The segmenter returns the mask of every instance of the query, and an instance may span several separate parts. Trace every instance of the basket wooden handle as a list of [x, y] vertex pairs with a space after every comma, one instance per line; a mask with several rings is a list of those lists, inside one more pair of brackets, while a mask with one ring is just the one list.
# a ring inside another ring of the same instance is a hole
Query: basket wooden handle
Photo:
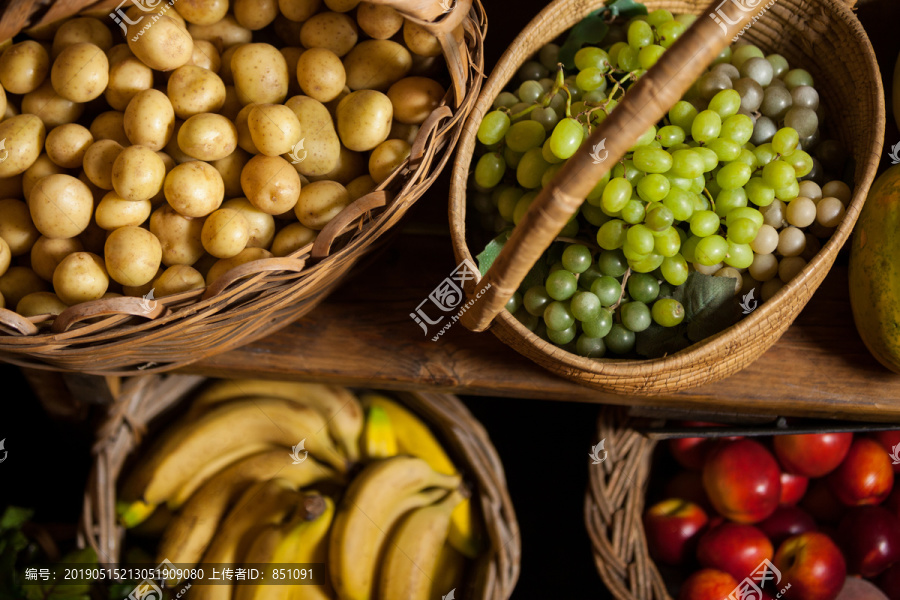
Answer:
[[[655, 125], [684, 94], [715, 58], [752, 19], [766, 10], [763, 0], [747, 12], [726, 1], [714, 0], [710, 5], [676, 43], [665, 52], [655, 66], [631, 86], [624, 98], [610, 115], [566, 163], [549, 185], [541, 190], [482, 279], [473, 285], [484, 291], [480, 299], [460, 317], [464, 325], [474, 331], [484, 331], [519, 287], [526, 276], [578, 209], [596, 184], [651, 126]], [[591, 150], [604, 141], [607, 154], [602, 161], [592, 159]], [[717, 14], [718, 22], [710, 16]]]

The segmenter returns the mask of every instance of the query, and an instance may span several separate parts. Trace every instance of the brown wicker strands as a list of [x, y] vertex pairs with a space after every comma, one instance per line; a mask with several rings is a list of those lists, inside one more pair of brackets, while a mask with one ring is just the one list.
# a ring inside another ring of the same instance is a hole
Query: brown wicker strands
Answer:
[[[256, 340], [311, 311], [426, 191], [445, 166], [461, 134], [465, 117], [476, 101], [483, 77], [483, 40], [488, 23], [480, 0], [458, 0], [447, 13], [435, 2], [415, 0], [378, 0], [428, 28], [440, 40], [453, 85], [444, 101], [422, 125], [408, 160], [375, 191], [353, 202], [320, 233], [314, 242], [287, 257], [250, 262], [223, 275], [210, 289], [170, 296], [149, 302], [139, 298], [117, 298], [74, 305], [55, 318], [49, 315], [27, 318], [0, 308], [0, 359], [23, 366], [67, 370], [106, 375], [129, 375], [169, 370]], [[27, 27], [42, 26], [80, 12], [104, 19], [120, 2], [75, 0], [55, 3], [13, 0], [0, 18], [0, 39], [6, 39]]]
[[[465, 587], [457, 590], [457, 597], [483, 600], [505, 600], [510, 597], [519, 575], [521, 550], [518, 522], [508, 492], [502, 463], [484, 428], [455, 396], [431, 393], [402, 393], [392, 395], [427, 422], [440, 438], [448, 452], [460, 469], [482, 511], [486, 534], [483, 554], [467, 569]], [[88, 480], [81, 524], [81, 542], [94, 548], [102, 563], [117, 564], [122, 554], [125, 531], [116, 521], [116, 483], [127, 457], [139, 447], [143, 433], [151, 420], [187, 397], [207, 380], [201, 377], [177, 375], [147, 375], [129, 379], [117, 400], [110, 408], [106, 420], [100, 425], [93, 449], [94, 463]]]
[[[668, 357], [651, 360], [589, 359], [573, 355], [531, 333], [502, 307], [528, 271], [562, 229], [593, 184], [620, 158], [640, 135], [675, 103], [708, 62], [696, 57], [714, 57], [753, 15], [749, 13], [725, 35], [713, 20], [704, 15], [627, 94], [625, 98], [534, 202], [485, 276], [466, 290], [469, 296], [491, 284], [480, 300], [465, 314], [464, 324], [472, 330], [483, 330], [488, 324], [499, 338], [519, 352], [557, 374], [600, 389], [626, 394], [655, 394], [686, 389], [721, 379], [745, 367], [778, 340], [818, 287], [850, 233], [873, 180], [882, 148], [885, 122], [884, 94], [874, 53], [865, 33], [846, 2], [841, 0], [779, 0], [741, 37], [767, 51], [783, 54], [793, 66], [811, 71], [829, 117], [826, 128], [845, 145], [854, 163], [854, 196], [842, 223], [808, 266], [776, 295], [735, 326]], [[468, 120], [454, 168], [451, 191], [450, 223], [457, 260], [474, 257], [466, 241], [466, 187], [479, 124], [495, 99], [527, 58], [604, 3], [600, 0], [569, 2], [557, 0], [540, 13], [515, 41], [494, 70]], [[708, 6], [704, 0], [647, 0], [647, 8], [708, 15], [721, 3]], [[588, 155], [594, 143], [605, 138], [609, 158], [596, 166]], [[758, 11], [768, 3], [744, 2]]]

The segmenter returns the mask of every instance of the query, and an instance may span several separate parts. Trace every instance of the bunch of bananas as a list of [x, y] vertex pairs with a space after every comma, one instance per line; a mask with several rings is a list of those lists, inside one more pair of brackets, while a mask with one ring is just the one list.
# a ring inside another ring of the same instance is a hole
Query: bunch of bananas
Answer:
[[358, 398], [346, 389], [322, 385], [252, 380], [222, 380], [203, 390], [175, 426], [169, 428], [122, 482], [117, 508], [121, 524], [144, 533], [162, 533], [157, 560], [168, 560], [183, 569], [202, 563], [228, 563], [234, 566], [287, 563], [325, 563], [330, 579], [323, 585], [191, 585], [190, 594], [197, 600], [327, 599], [350, 600], [421, 600], [441, 598], [459, 585], [467, 559], [479, 556], [483, 527], [459, 473], [438, 440], [420, 419], [395, 401], [374, 393]]

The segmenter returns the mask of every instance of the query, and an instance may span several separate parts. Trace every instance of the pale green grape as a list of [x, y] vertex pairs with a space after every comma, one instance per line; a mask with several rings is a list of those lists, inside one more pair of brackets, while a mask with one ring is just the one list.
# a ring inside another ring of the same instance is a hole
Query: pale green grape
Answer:
[[658, 133], [658, 137], [662, 146], [668, 148], [684, 142], [686, 138], [685, 130], [674, 125], [668, 125], [659, 129]]
[[787, 186], [775, 190], [775, 195], [777, 199], [787, 202], [796, 198], [799, 194], [799, 183], [795, 178]]
[[676, 20], [661, 23], [657, 28], [657, 33], [660, 39], [660, 45], [667, 49], [686, 31], [687, 27], [684, 23]]
[[646, 173], [653, 174], [660, 174], [668, 172], [672, 167], [673, 160], [672, 155], [664, 149], [645, 146], [641, 146], [635, 150], [632, 159], [636, 168]]
[[513, 221], [513, 216], [517, 203], [525, 193], [521, 188], [511, 187], [502, 191], [498, 198], [498, 210], [502, 218], [509, 222]]
[[516, 152], [524, 153], [543, 144], [546, 137], [546, 132], [544, 128], [541, 124], [531, 120], [525, 120], [514, 124], [510, 127], [505, 137], [508, 147]]
[[503, 155], [505, 160], [508, 167], [512, 169], [516, 169], [524, 153], [516, 152], [510, 149], [508, 145], [504, 148]]
[[689, 220], [694, 210], [694, 194], [673, 186], [664, 200], [662, 201], [663, 205], [671, 210], [675, 219], [681, 221], [685, 221]]
[[728, 251], [728, 242], [721, 235], [711, 235], [701, 239], [697, 244], [694, 252], [697, 262], [705, 266], [711, 266], [719, 263], [723, 261]]
[[522, 83], [519, 88], [517, 94], [521, 101], [522, 102], [530, 105], [538, 101], [538, 100], [544, 93], [544, 88], [539, 82], [532, 80], [527, 80]]
[[653, 43], [654, 36], [651, 26], [645, 21], [635, 20], [629, 25], [627, 35], [628, 43], [631, 48], [635, 50], [639, 50]]
[[746, 115], [742, 114], [735, 114], [724, 119], [720, 134], [720, 138], [728, 139], [736, 143], [740, 146], [748, 143], [753, 135], [754, 127], [752, 119]]
[[684, 320], [685, 312], [683, 305], [676, 300], [669, 298], [664, 298], [654, 302], [651, 312], [653, 321], [664, 327], [674, 327], [680, 324]]
[[647, 16], [646, 20], [649, 25], [656, 27], [664, 23], [669, 22], [674, 20], [674, 16], [670, 11], [663, 9], [658, 9], [650, 12]]
[[743, 188], [751, 178], [753, 171], [749, 166], [742, 162], [738, 161], [734, 161], [724, 165], [719, 171], [716, 177], [716, 181], [722, 190]]
[[749, 201], [760, 207], [769, 206], [775, 199], [775, 189], [765, 183], [761, 177], [752, 177], [745, 186], [746, 193]]
[[698, 237], [707, 237], [717, 232], [720, 225], [719, 217], [715, 212], [707, 210], [700, 210], [693, 214], [690, 221], [690, 229], [692, 234]]
[[692, 149], [680, 149], [672, 152], [672, 166], [670, 170], [670, 174], [677, 177], [692, 179], [702, 175], [705, 171], [705, 162], [703, 157]]
[[741, 244], [732, 242], [728, 242], [728, 249], [724, 261], [726, 265], [739, 269], [748, 268], [753, 262], [754, 254], [748, 242]]
[[814, 165], [812, 157], [805, 151], [801, 150], [796, 150], [783, 159], [794, 168], [796, 176], [799, 178], [804, 177], [812, 171]]
[[722, 117], [716, 112], [712, 110], [704, 110], [698, 114], [692, 123], [691, 130], [692, 137], [696, 141], [706, 143], [720, 136], [722, 126]]
[[729, 89], [719, 91], [710, 101], [708, 109], [717, 113], [722, 120], [737, 114], [741, 106], [741, 95], [735, 90]]
[[508, 115], [503, 111], [495, 110], [488, 113], [483, 120], [479, 128], [477, 136], [479, 141], [483, 144], [488, 145], [492, 145], [498, 143], [503, 139], [510, 127], [510, 120]]
[[542, 178], [544, 173], [551, 165], [543, 159], [541, 148], [536, 147], [527, 151], [522, 158], [516, 170], [516, 175], [519, 185], [527, 189], [534, 189], [540, 187]]
[[580, 89], [586, 92], [589, 92], [597, 90], [601, 88], [606, 80], [605, 72], [597, 68], [590, 67], [579, 72], [576, 78], [576, 86]]
[[749, 244], [754, 240], [759, 230], [759, 226], [750, 219], [742, 218], [734, 221], [727, 229], [727, 241], [740, 244]]
[[777, 154], [774, 149], [771, 143], [765, 143], [756, 147], [753, 151], [757, 160], [758, 166], [764, 166], [769, 164], [777, 158]]
[[550, 139], [550, 148], [553, 154], [558, 158], [564, 160], [570, 158], [578, 149], [581, 145], [583, 140], [584, 132], [582, 125], [576, 120], [571, 118], [566, 118], [559, 122], [554, 129]]
[[672, 257], [679, 253], [681, 246], [681, 237], [675, 227], [669, 227], [668, 229], [655, 235], [654, 246], [654, 252], [665, 258]]
[[658, 174], [651, 174], [642, 178], [638, 183], [636, 188], [639, 197], [643, 200], [649, 202], [660, 202], [668, 195], [671, 185], [669, 181], [664, 175]]
[[783, 160], [775, 160], [766, 165], [763, 169], [762, 175], [762, 179], [765, 184], [775, 189], [784, 188], [791, 184], [792, 181], [796, 181], [796, 174], [792, 166]]
[[524, 194], [518, 201], [514, 210], [513, 217], [513, 223], [517, 225], [521, 221], [531, 204], [537, 196], [537, 191], [532, 191]]
[[647, 211], [645, 219], [646, 225], [649, 229], [655, 232], [661, 232], [666, 230], [673, 224], [674, 216], [671, 209], [663, 205], [657, 204]]
[[601, 205], [607, 212], [614, 213], [620, 211], [628, 202], [631, 198], [633, 191], [632, 184], [626, 179], [622, 177], [616, 177], [611, 179], [604, 189], [601, 200]]
[[704, 162], [704, 172], [707, 173], [715, 169], [718, 165], [720, 160], [718, 154], [713, 150], [708, 147], [697, 147], [692, 150], [697, 154], [700, 155]]
[[638, 58], [641, 68], [647, 70], [654, 66], [665, 52], [665, 47], [658, 45], [652, 44], [642, 48], [638, 54]]
[[558, 172], [564, 166], [561, 164], [551, 164], [550, 167], [545, 170], [542, 176], [541, 181], [540, 187], [544, 188], [549, 187], [553, 179]]
[[641, 223], [645, 217], [645, 208], [642, 201], [635, 199], [631, 199], [620, 212], [621, 219], [627, 223], [633, 225]]
[[726, 216], [733, 209], [747, 206], [748, 198], [744, 188], [736, 188], [738, 189], [721, 190], [715, 200], [715, 213], [721, 217]]
[[704, 149], [708, 149], [712, 151], [720, 162], [729, 162], [737, 160], [740, 157], [742, 149], [740, 145], [730, 139], [721, 137], [710, 141]]
[[678, 102], [669, 110], [668, 117], [671, 124], [680, 128], [685, 131], [690, 131], [694, 121], [698, 114], [697, 109], [689, 102], [683, 100]]
[[665, 257], [659, 254], [651, 253], [640, 257], [630, 262], [630, 265], [633, 271], [637, 273], [651, 273], [660, 267]]
[[498, 185], [502, 179], [506, 171], [506, 164], [501, 154], [496, 152], [492, 152], [482, 156], [477, 163], [475, 171], [475, 183], [479, 186], [485, 189], [491, 189]]
[[648, 254], [653, 251], [654, 245], [654, 238], [652, 230], [643, 224], [638, 224], [629, 228], [626, 234], [626, 242], [625, 247], [636, 253], [643, 254]]
[[640, 64], [638, 58], [638, 51], [629, 45], [620, 50], [617, 57], [617, 64], [620, 69], [626, 71], [634, 71], [640, 68]]
[[605, 250], [612, 250], [620, 248], [624, 245], [626, 236], [627, 224], [623, 221], [619, 219], [614, 219], [605, 223], [598, 229], [597, 236], [597, 242], [599, 246]]
[[771, 142], [773, 150], [777, 153], [783, 156], [789, 155], [797, 149], [801, 138], [795, 129], [789, 127], [785, 127], [777, 131]]
[[740, 219], [748, 219], [754, 222], [758, 228], [763, 226], [764, 218], [761, 212], [755, 208], [751, 207], [744, 207], [742, 208], [737, 208], [728, 213], [726, 217], [726, 227], [730, 227], [734, 222]]
[[678, 254], [673, 257], [669, 257], [665, 258], [660, 267], [661, 274], [667, 283], [674, 286], [682, 285], [687, 280], [689, 273], [689, 268], [687, 262], [682, 254]]
[[597, 69], [607, 73], [611, 67], [610, 55], [607, 52], [600, 48], [590, 46], [578, 50], [575, 55], [575, 66], [580, 72], [590, 68]]

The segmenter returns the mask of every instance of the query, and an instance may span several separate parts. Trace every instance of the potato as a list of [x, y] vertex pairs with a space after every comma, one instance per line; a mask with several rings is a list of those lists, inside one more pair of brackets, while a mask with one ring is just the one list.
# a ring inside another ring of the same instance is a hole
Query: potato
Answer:
[[72, 45], [85, 42], [94, 44], [105, 52], [109, 51], [113, 45], [113, 37], [107, 25], [98, 19], [89, 17], [78, 17], [64, 22], [56, 32], [54, 36], [51, 53], [52, 57], [58, 57], [64, 49]]
[[351, 11], [358, 6], [361, 0], [323, 0], [327, 8], [333, 11], [342, 13]]
[[298, 60], [297, 69], [297, 77], [301, 88], [305, 94], [323, 103], [334, 99], [341, 93], [346, 82], [346, 75], [343, 64], [338, 56], [330, 50], [323, 48], [312, 48], [303, 53]]
[[104, 94], [106, 100], [112, 108], [118, 111], [124, 111], [133, 97], [142, 91], [153, 88], [153, 70], [135, 57], [127, 57], [110, 66], [108, 86]]
[[175, 3], [164, 3], [157, 0], [151, 0], [152, 3], [157, 5], [154, 7], [150, 7], [145, 4], [141, 6], [136, 5], [127, 10], [126, 15], [134, 22], [147, 18], [141, 25], [146, 25], [153, 22], [154, 17], [160, 17], [164, 15], [174, 20], [179, 27], [186, 30], [187, 24], [183, 17], [179, 14], [177, 10], [170, 10]]
[[273, 216], [266, 213], [256, 208], [245, 198], [234, 198], [223, 203], [222, 208], [236, 210], [242, 214], [247, 221], [249, 228], [249, 236], [245, 246], [249, 247], [269, 248], [275, 235], [275, 225]]
[[48, 80], [35, 90], [25, 95], [22, 100], [21, 107], [21, 113], [35, 115], [40, 118], [46, 127], [51, 128], [64, 124], [77, 121], [83, 113], [84, 105], [61, 97], [53, 88], [52, 83]]
[[321, 0], [278, 0], [280, 11], [283, 16], [292, 21], [301, 22], [305, 21], [314, 15], [317, 11], [321, 3]]
[[[280, 48], [280, 51], [284, 57], [286, 62], [289, 74], [296, 74], [299, 58], [305, 51], [303, 47], [289, 46]], [[291, 97], [302, 93], [299, 83], [295, 77], [290, 77], [288, 93]]]
[[[237, 44], [244, 44], [249, 43], [252, 39], [252, 31], [240, 25], [232, 15], [228, 15], [219, 21], [211, 25], [200, 25], [192, 24], [188, 26], [188, 31], [194, 40], [202, 40], [209, 41], [226, 49]], [[223, 56], [223, 64], [225, 64], [224, 55]]]
[[25, 317], [33, 317], [47, 314], [56, 316], [69, 307], [53, 292], [34, 292], [23, 297], [16, 306], [16, 312]]
[[252, 158], [243, 169], [241, 179], [242, 187], [246, 197], [253, 206], [270, 215], [276, 215], [286, 212], [295, 206], [301, 190], [301, 183], [299, 175], [292, 165], [282, 158], [259, 155]]
[[166, 169], [162, 159], [150, 148], [143, 146], [131, 146], [123, 150], [115, 160], [111, 174], [111, 180], [113, 188], [120, 197], [125, 200], [135, 201], [148, 200], [154, 197], [161, 190], [166, 174]]
[[251, 154], [260, 154], [259, 150], [256, 146], [252, 138], [249, 127], [249, 117], [250, 113], [256, 105], [254, 104], [248, 104], [241, 109], [235, 120], [235, 125], [238, 135], [238, 144], [242, 149]]
[[318, 232], [307, 227], [299, 223], [291, 223], [279, 231], [276, 235], [272, 244], [271, 250], [274, 256], [281, 257], [287, 256], [292, 253], [314, 242]]
[[154, 282], [155, 288], [155, 297], [162, 297], [205, 288], [206, 284], [203, 275], [198, 271], [192, 267], [187, 265], [173, 265], [166, 269]]
[[125, 131], [125, 113], [118, 111], [106, 111], [98, 115], [92, 122], [90, 126], [90, 133], [95, 141], [104, 140], [111, 140], [115, 141], [124, 147], [132, 145]]
[[227, 118], [232, 122], [236, 122], [237, 117], [243, 106], [237, 96], [236, 90], [233, 85], [226, 85], [226, 91], [225, 102], [219, 111], [219, 114]]
[[231, 60], [231, 66], [235, 87], [238, 97], [243, 104], [258, 103], [282, 103], [287, 96], [289, 76], [285, 59], [273, 45], [262, 43], [254, 43], [242, 46], [235, 51]]
[[345, 86], [341, 93], [334, 99], [326, 103], [323, 103], [326, 108], [331, 116], [333, 121], [336, 119], [337, 111], [337, 107], [340, 103], [341, 100], [351, 93], [351, 90], [345, 84]]
[[351, 150], [361, 152], [373, 149], [387, 138], [390, 131], [393, 117], [393, 109], [390, 99], [383, 93], [373, 90], [360, 90], [352, 93], [343, 99], [340, 103], [337, 110], [337, 131], [343, 144]]
[[127, 37], [129, 47], [136, 57], [149, 67], [159, 71], [170, 71], [188, 63], [191, 59], [193, 54], [193, 40], [190, 33], [180, 26], [177, 21], [170, 16], [164, 14], [152, 17], [155, 20], [143, 19], [133, 25], [129, 25]]
[[233, 153], [238, 145], [238, 133], [233, 123], [223, 116], [210, 113], [204, 113], [190, 117], [179, 130], [177, 138], [178, 145], [185, 154], [196, 159], [206, 161], [215, 161], [226, 157]]
[[248, 222], [240, 211], [227, 208], [222, 208], [215, 211], [206, 218], [202, 229], [201, 238], [204, 248], [210, 254], [218, 258], [229, 258], [235, 256], [245, 248], [249, 239], [250, 230]]
[[221, 176], [217, 170], [206, 162], [198, 161], [192, 161], [178, 165], [167, 175], [164, 186], [167, 201], [180, 215], [191, 217], [204, 217], [219, 208], [224, 199], [224, 184]]
[[63, 174], [67, 171], [52, 162], [46, 154], [42, 154], [23, 175], [23, 196], [27, 204], [29, 200], [31, 192], [36, 183], [45, 177], [55, 174]]
[[392, 124], [391, 130], [388, 136], [389, 139], [401, 139], [412, 145], [421, 129], [419, 125], [412, 125], [399, 122], [395, 119]]
[[356, 16], [360, 28], [372, 38], [383, 40], [391, 39], [403, 26], [404, 22], [403, 16], [390, 6], [370, 3], [371, 2], [360, 2]]
[[332, 118], [326, 107], [321, 103], [306, 96], [296, 96], [289, 99], [285, 105], [293, 111], [299, 120], [304, 143], [303, 151], [296, 157], [302, 160], [294, 164], [298, 172], [305, 176], [322, 175], [334, 169], [338, 163], [341, 147], [340, 139], [335, 131]]
[[212, 25], [220, 21], [227, 15], [229, 7], [229, 0], [177, 0], [175, 7], [178, 13], [189, 23], [197, 25]]
[[109, 231], [128, 226], [139, 226], [144, 223], [151, 214], [152, 206], [150, 200], [130, 200], [124, 199], [114, 191], [107, 193], [98, 204], [95, 213], [95, 221], [102, 228]]
[[172, 72], [167, 85], [167, 95], [173, 107], [176, 116], [182, 119], [187, 119], [192, 116], [203, 113], [217, 113], [225, 103], [225, 84], [216, 73], [201, 67], [189, 65], [185, 65]]
[[16, 199], [1, 199], [0, 204], [0, 236], [8, 245], [12, 256], [22, 255], [30, 251], [32, 247], [40, 236], [31, 219], [28, 207], [24, 202]]
[[26, 171], [39, 157], [45, 140], [45, 127], [40, 118], [31, 114], [22, 114], [0, 122], [0, 140], [5, 140], [6, 158], [0, 164], [0, 177], [8, 177], [17, 175]]
[[377, 185], [374, 180], [370, 175], [366, 174], [356, 178], [346, 185], [346, 188], [352, 202], [370, 193], [376, 189]]
[[0, 275], [2, 275], [6, 272], [10, 265], [12, 256], [10, 248], [6, 241], [0, 236]]
[[234, 86], [234, 79], [231, 62], [235, 52], [246, 44], [242, 43], [227, 48], [221, 55], [221, 60], [222, 64], [220, 69], [219, 74], [226, 86]]
[[72, 123], [59, 126], [51, 130], [46, 137], [46, 149], [49, 159], [62, 168], [72, 169], [81, 167], [85, 153], [94, 140], [89, 130], [81, 125]]
[[350, 203], [349, 195], [345, 187], [337, 182], [329, 181], [321, 181], [311, 183], [304, 187], [294, 208], [295, 215], [302, 224], [311, 229], [321, 230]]
[[155, 89], [148, 89], [137, 94], [129, 103], [125, 111], [124, 120], [125, 131], [132, 144], [147, 146], [155, 151], [162, 150], [166, 145], [171, 137], [174, 130], [175, 117], [174, 108], [166, 95]]
[[212, 265], [206, 276], [207, 285], [211, 285], [219, 278], [235, 267], [257, 260], [271, 258], [272, 254], [267, 250], [260, 248], [246, 248], [236, 256], [219, 260]]
[[434, 57], [438, 56], [443, 52], [440, 43], [435, 36], [422, 26], [411, 21], [407, 20], [404, 25], [403, 30], [403, 34], [404, 42], [411, 52], [421, 56], [430, 57]]
[[160, 265], [162, 253], [160, 242], [153, 233], [139, 227], [130, 226], [117, 229], [109, 234], [104, 247], [105, 264], [110, 278], [125, 286], [141, 286], [151, 281], [156, 275]]
[[270, 156], [277, 156], [290, 153], [300, 140], [301, 136], [301, 124], [292, 110], [284, 105], [276, 104], [256, 104], [249, 113], [247, 124], [252, 141], [260, 153]]
[[[42, 236], [35, 243], [31, 250], [30, 256], [32, 269], [43, 279], [47, 281], [52, 281], [54, 271], [61, 261], [71, 254], [84, 251], [84, 247], [79, 238], [67, 238], [55, 239]], [[0, 269], [0, 274], [4, 270]]]
[[[162, 160], [165, 171], [165, 175], [162, 182], [168, 174], [178, 163], [168, 154], [162, 151], [159, 151], [155, 154]], [[164, 203], [165, 203], [165, 196], [164, 189], [161, 187], [159, 191], [149, 200], [154, 208]]]
[[85, 42], [70, 45], [62, 51], [53, 64], [51, 71], [51, 81], [54, 89], [61, 97], [74, 102], [85, 103], [102, 95], [107, 86], [109, 78], [109, 67], [108, 60], [104, 52], [98, 46]]
[[128, 59], [137, 59], [126, 43], [113, 45], [107, 52], [107, 57], [111, 68], [121, 62]]
[[262, 29], [271, 24], [278, 15], [278, 4], [277, 0], [235, 0], [233, 4], [233, 10], [235, 18], [240, 25], [246, 28], [254, 31]]
[[164, 270], [161, 266], [152, 278], [145, 284], [133, 286], [126, 285], [122, 285], [122, 292], [124, 296], [135, 297], [147, 297], [155, 288], [155, 281], [163, 274]]
[[97, 140], [86, 151], [83, 162], [83, 169], [89, 181], [104, 191], [113, 190], [112, 176], [113, 164], [124, 149], [120, 144], [112, 140]]
[[337, 181], [343, 185], [364, 174], [368, 173], [368, 163], [366, 155], [362, 153], [352, 151], [343, 146], [340, 147], [339, 159], [332, 170], [322, 175], [308, 177], [311, 182], [325, 180]]
[[0, 83], [6, 91], [15, 94], [27, 94], [37, 89], [45, 80], [50, 70], [50, 58], [45, 48], [38, 42], [31, 40], [27, 40], [9, 47], [0, 56]]
[[251, 157], [249, 153], [238, 147], [232, 154], [224, 158], [211, 162], [212, 166], [219, 172], [222, 177], [225, 191], [223, 195], [227, 198], [234, 198], [242, 196], [243, 192], [240, 181], [241, 173], [244, 167]]
[[387, 140], [373, 150], [369, 158], [368, 166], [370, 174], [375, 182], [379, 184], [388, 178], [390, 174], [407, 160], [410, 155], [411, 148], [410, 144], [402, 140]]
[[205, 40], [195, 40], [191, 60], [188, 64], [207, 69], [216, 74], [221, 69], [221, 58], [218, 50], [212, 42]]
[[0, 278], [0, 294], [5, 300], [7, 307], [16, 307], [22, 298], [32, 293], [49, 291], [49, 286], [30, 268], [19, 266], [11, 266]]
[[165, 152], [172, 157], [176, 164], [197, 160], [182, 151], [178, 143], [178, 135], [184, 123], [177, 119], [175, 123], [174, 133], [164, 149]]
[[88, 227], [93, 211], [93, 197], [89, 188], [79, 180], [69, 175], [55, 174], [46, 177], [37, 182], [31, 192], [28, 203], [31, 216], [36, 228], [46, 237], [55, 238], [69, 238], [77, 236]]
[[435, 80], [423, 77], [409, 77], [400, 80], [392, 85], [387, 94], [392, 103], [394, 119], [406, 124], [421, 124], [440, 103], [445, 95], [445, 91], [442, 85]]
[[174, 210], [170, 205], [166, 204], [155, 210], [150, 219], [150, 231], [159, 239], [162, 250], [162, 263], [168, 266], [175, 265], [192, 265], [204, 255], [204, 250], [201, 239], [201, 234], [204, 221], [200, 218], [184, 217]]
[[94, 253], [86, 252], [74, 252], [65, 257], [53, 272], [53, 287], [58, 297], [65, 303], [71, 306], [78, 303], [100, 299], [107, 291], [109, 284], [109, 277], [103, 259]]
[[330, 12], [323, 12], [312, 17], [302, 25], [300, 38], [301, 44], [307, 48], [323, 48], [331, 51], [338, 56], [344, 56], [355, 46], [358, 40], [357, 26], [350, 17], [342, 13]]
[[345, 56], [343, 62], [346, 73], [347, 86], [352, 90], [369, 89], [385, 91], [394, 83], [407, 75], [412, 65], [412, 59], [408, 50], [398, 43], [388, 40], [368, 40], [359, 43]]

